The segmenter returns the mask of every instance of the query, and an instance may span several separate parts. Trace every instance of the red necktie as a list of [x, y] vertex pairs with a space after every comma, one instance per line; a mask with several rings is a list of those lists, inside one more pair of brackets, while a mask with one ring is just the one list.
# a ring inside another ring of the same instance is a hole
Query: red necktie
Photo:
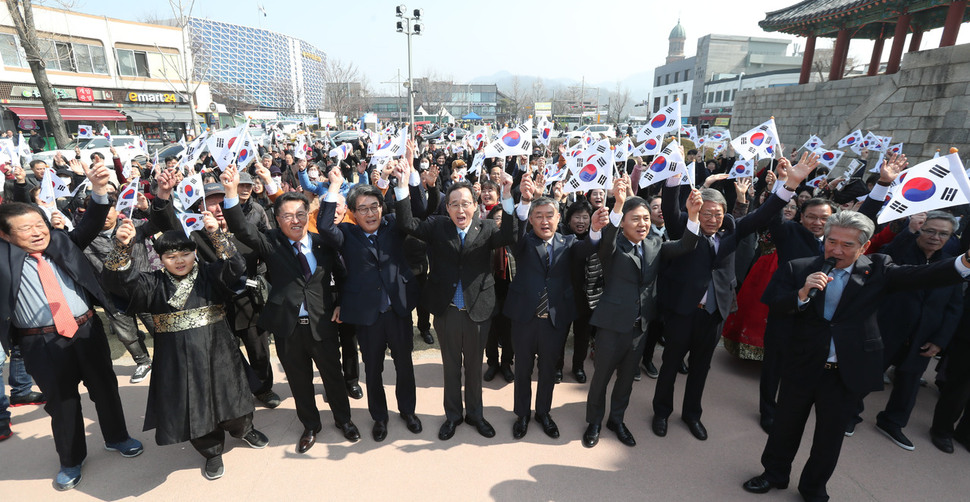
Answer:
[[293, 243], [298, 259], [300, 262], [301, 268], [305, 277], [305, 279], [309, 279], [312, 274], [309, 265], [308, 260], [302, 252], [301, 246], [301, 242], [298, 241]]
[[55, 327], [59, 335], [72, 339], [79, 327], [70, 309], [53, 269], [47, 261], [42, 257], [42, 253], [32, 253], [29, 255], [38, 261], [37, 270], [44, 292], [52, 312]]

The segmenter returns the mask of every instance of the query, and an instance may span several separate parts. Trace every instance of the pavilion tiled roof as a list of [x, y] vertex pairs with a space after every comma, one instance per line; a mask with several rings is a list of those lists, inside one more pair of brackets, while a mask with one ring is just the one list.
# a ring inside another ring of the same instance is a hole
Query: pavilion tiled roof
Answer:
[[[911, 25], [913, 29], [925, 31], [943, 26], [949, 0], [804, 0], [785, 8], [767, 13], [765, 19], [759, 22], [762, 29], [771, 32], [777, 31], [800, 36], [816, 35], [826, 37], [833, 37], [841, 28], [852, 28], [852, 38], [868, 38], [873, 39], [890, 33], [896, 21], [901, 14], [908, 13], [912, 15]], [[963, 21], [970, 20], [970, 9], [968, 9]]]

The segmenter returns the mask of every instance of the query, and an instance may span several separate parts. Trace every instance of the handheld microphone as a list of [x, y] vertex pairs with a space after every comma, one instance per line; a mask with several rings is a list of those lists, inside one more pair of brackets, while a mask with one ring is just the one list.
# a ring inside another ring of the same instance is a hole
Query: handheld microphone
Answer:
[[[821, 272], [827, 275], [836, 267], [837, 261], [835, 258], [827, 258], [823, 263], [821, 270]], [[817, 295], [820, 290], [817, 288], [811, 288], [808, 294], [808, 298], [810, 302]]]

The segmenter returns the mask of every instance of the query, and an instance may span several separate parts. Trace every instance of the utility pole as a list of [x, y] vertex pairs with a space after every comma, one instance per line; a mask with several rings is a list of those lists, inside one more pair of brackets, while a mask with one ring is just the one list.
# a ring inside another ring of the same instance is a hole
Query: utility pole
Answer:
[[423, 31], [423, 24], [418, 22], [423, 14], [423, 9], [414, 9], [410, 17], [406, 15], [407, 7], [402, 4], [395, 8], [397, 17], [403, 20], [396, 23], [396, 28], [397, 32], [406, 34], [407, 38], [408, 58], [408, 95], [409, 117], [409, 125], [412, 136], [415, 134], [414, 123], [414, 92], [412, 69], [412, 60], [411, 39], [412, 35], [420, 35]]

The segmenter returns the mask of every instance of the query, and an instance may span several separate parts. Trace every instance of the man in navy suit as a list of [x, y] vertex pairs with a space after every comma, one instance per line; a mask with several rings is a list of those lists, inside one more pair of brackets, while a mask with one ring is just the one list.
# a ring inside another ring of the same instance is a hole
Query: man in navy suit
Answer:
[[[346, 222], [334, 225], [334, 215], [343, 179], [339, 168], [333, 167], [329, 173], [329, 189], [317, 219], [318, 232], [328, 245], [340, 251], [348, 273], [341, 289], [341, 304], [338, 308], [338, 322], [355, 324], [364, 363], [369, 411], [374, 422], [373, 435], [375, 441], [383, 441], [387, 434], [388, 411], [382, 376], [386, 349], [390, 349], [396, 372], [396, 395], [399, 411], [409, 430], [416, 434], [422, 431], [421, 422], [415, 414], [416, 392], [412, 357], [413, 341], [410, 312], [415, 307], [418, 293], [417, 284], [404, 255], [404, 240], [406, 235], [395, 223], [395, 215], [384, 215], [384, 197], [380, 189], [372, 185], [357, 185], [347, 195], [347, 206], [357, 224]], [[419, 195], [410, 200], [424, 201]]]
[[525, 436], [530, 418], [533, 365], [538, 355], [538, 379], [536, 395], [535, 416], [548, 437], [559, 438], [559, 430], [550, 415], [557, 364], [571, 324], [576, 314], [570, 271], [575, 267], [583, 265], [598, 243], [606, 214], [605, 208], [600, 208], [593, 219], [589, 239], [579, 240], [575, 235], [563, 236], [557, 232], [559, 221], [558, 202], [548, 197], [533, 198], [536, 192], [542, 193], [543, 187], [537, 187], [530, 174], [525, 174], [520, 185], [521, 202], [516, 212], [520, 220], [528, 221], [528, 225], [522, 224], [521, 235], [513, 249], [517, 272], [510, 285], [503, 312], [512, 322], [511, 338], [516, 355], [514, 397], [514, 411], [517, 417], [513, 427], [513, 437], [518, 440]]

